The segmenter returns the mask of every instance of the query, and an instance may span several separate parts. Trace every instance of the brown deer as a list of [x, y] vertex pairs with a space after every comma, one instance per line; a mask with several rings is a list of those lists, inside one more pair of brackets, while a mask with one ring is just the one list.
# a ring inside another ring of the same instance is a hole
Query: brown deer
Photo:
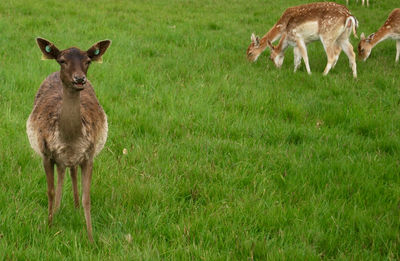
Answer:
[[[348, 57], [353, 71], [353, 76], [357, 78], [355, 55], [352, 45], [349, 41], [349, 37], [352, 31], [356, 37], [356, 29], [358, 25], [357, 19], [353, 16], [345, 6], [331, 2], [321, 2], [287, 8], [276, 24], [260, 39], [253, 34], [251, 38], [251, 43], [247, 51], [247, 56], [250, 61], [255, 61], [264, 50], [268, 47], [272, 50], [271, 54], [271, 58], [278, 68], [282, 65], [284, 57], [284, 52], [289, 45], [294, 46], [294, 54], [295, 72], [301, 62], [301, 58], [303, 58], [308, 73], [311, 73], [308, 60], [306, 45], [311, 42], [321, 40], [327, 54], [329, 60], [324, 72], [325, 76], [336, 62], [342, 49]], [[272, 44], [277, 38], [281, 37], [279, 45], [273, 48]]]
[[[79, 201], [77, 181], [77, 167], [81, 166], [82, 182], [82, 203], [84, 210], [89, 241], [93, 242], [90, 208], [90, 188], [92, 173], [93, 159], [102, 149], [106, 141], [108, 132], [107, 117], [97, 99], [91, 83], [85, 78], [91, 61], [102, 62], [102, 56], [110, 45], [112, 41], [106, 40], [98, 42], [86, 51], [74, 47], [63, 50], [59, 50], [54, 44], [42, 38], [36, 38], [37, 43], [43, 54], [43, 59], [55, 59], [61, 67], [60, 71], [50, 74], [42, 83], [36, 95], [33, 109], [27, 121], [27, 134], [32, 148], [42, 157], [47, 183], [48, 205], [48, 222], [50, 226], [54, 215], [60, 205], [65, 169], [69, 167], [73, 186], [73, 192], [75, 207], [79, 208]], [[54, 165], [56, 165], [58, 175], [57, 188], [54, 192]]]
[[365, 61], [370, 55], [372, 50], [378, 43], [387, 39], [392, 39], [396, 40], [396, 56], [395, 60], [396, 64], [399, 60], [400, 52], [400, 8], [395, 8], [389, 15], [387, 19], [383, 25], [377, 32], [370, 35], [366, 38], [363, 32], [361, 35], [361, 40], [358, 46], [358, 53], [361, 59]]
[[[362, 4], [364, 7], [365, 1], [365, 0], [362, 0]], [[369, 0], [366, 0], [367, 6], [369, 6]], [[349, 1], [350, 0], [346, 0], [346, 4], [348, 5]], [[355, 1], [358, 3], [358, 0]]]

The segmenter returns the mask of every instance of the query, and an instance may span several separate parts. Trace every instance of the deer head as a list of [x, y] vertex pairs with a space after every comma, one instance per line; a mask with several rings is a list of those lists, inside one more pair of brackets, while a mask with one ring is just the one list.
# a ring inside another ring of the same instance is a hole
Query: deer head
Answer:
[[268, 48], [269, 47], [271, 51], [270, 56], [270, 60], [272, 60], [277, 68], [281, 68], [282, 65], [284, 60], [284, 53], [280, 50], [279, 49], [279, 45], [278, 47], [274, 47], [270, 41], [268, 39], [267, 44]]
[[261, 53], [262, 52], [262, 48], [260, 48], [260, 41], [258, 36], [255, 36], [254, 32], [251, 36], [251, 42], [247, 50], [247, 59], [252, 62], [256, 61]]
[[358, 47], [358, 52], [360, 59], [362, 59], [364, 61], [370, 56], [372, 48], [371, 39], [373, 38], [374, 34], [372, 34], [366, 38], [364, 33], [362, 33], [360, 37], [361, 38]]
[[60, 51], [54, 44], [47, 40], [42, 38], [37, 38], [36, 40], [39, 47], [43, 54], [42, 59], [55, 59], [60, 66], [60, 77], [64, 86], [73, 90], [79, 91], [83, 90], [87, 81], [86, 75], [91, 62], [93, 61], [102, 63], [102, 56], [110, 45], [112, 41], [108, 40], [104, 40], [96, 43], [86, 51], [83, 51], [75, 47], [73, 47]]

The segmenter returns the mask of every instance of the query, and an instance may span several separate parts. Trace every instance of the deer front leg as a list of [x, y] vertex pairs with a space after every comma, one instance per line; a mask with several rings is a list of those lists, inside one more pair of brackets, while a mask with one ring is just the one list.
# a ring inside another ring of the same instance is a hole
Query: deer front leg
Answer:
[[311, 74], [311, 72], [309, 64], [307, 51], [306, 46], [303, 40], [301, 39], [297, 39], [296, 42], [299, 49], [301, 55], [304, 61], [308, 74]]
[[57, 174], [58, 172], [57, 186], [55, 194], [55, 205], [54, 212], [55, 212], [59, 209], [62, 195], [63, 184], [65, 173], [65, 167], [64, 167], [57, 165]]
[[347, 56], [348, 56], [349, 60], [350, 67], [352, 68], [353, 73], [353, 77], [356, 78], [357, 78], [357, 71], [356, 67], [355, 54], [353, 50], [353, 46], [351, 44], [348, 40], [342, 41], [340, 45]]
[[395, 62], [397, 63], [399, 61], [400, 51], [400, 40], [396, 40], [396, 57]]
[[301, 64], [301, 55], [298, 47], [296, 46], [295, 45], [293, 52], [294, 50], [294, 71], [295, 73], [300, 66]]
[[79, 208], [79, 195], [77, 183], [77, 167], [75, 166], [70, 168], [70, 173], [72, 181], [73, 191], [74, 202], [75, 208]]
[[83, 205], [86, 222], [87, 230], [88, 237], [90, 242], [93, 242], [92, 230], [91, 217], [90, 210], [91, 206], [90, 199], [90, 191], [91, 179], [92, 175], [93, 159], [85, 161], [81, 166], [82, 174], [82, 205]]
[[46, 176], [47, 185], [48, 205], [48, 222], [49, 226], [51, 226], [53, 217], [53, 211], [54, 193], [55, 195], [54, 188], [54, 163], [50, 158], [44, 157], [43, 158], [43, 165], [45, 170]]

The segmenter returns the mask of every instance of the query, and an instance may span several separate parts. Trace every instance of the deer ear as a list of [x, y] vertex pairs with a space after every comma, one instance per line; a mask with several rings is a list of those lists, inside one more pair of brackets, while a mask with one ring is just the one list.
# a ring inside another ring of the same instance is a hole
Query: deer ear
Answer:
[[58, 56], [60, 52], [59, 50], [54, 44], [47, 40], [39, 37], [35, 39], [39, 47], [42, 52], [42, 60], [51, 59], [57, 59]]
[[254, 33], [252, 33], [251, 37], [251, 41], [254, 43], [258, 42], [257, 41], [257, 39]]
[[274, 48], [270, 40], [267, 41], [267, 46], [272, 50], [274, 50]]
[[88, 56], [92, 59], [90, 60], [97, 62], [102, 63], [102, 56], [106, 51], [109, 46], [110, 46], [111, 42], [110, 40], [104, 40], [99, 42], [98, 42], [88, 49], [87, 52]]
[[259, 46], [259, 37], [257, 36], [253, 33], [252, 32], [251, 39], [252, 43], [253, 43], [257, 46]]
[[365, 40], [365, 36], [364, 31], [360, 36], [361, 41], [362, 40]]

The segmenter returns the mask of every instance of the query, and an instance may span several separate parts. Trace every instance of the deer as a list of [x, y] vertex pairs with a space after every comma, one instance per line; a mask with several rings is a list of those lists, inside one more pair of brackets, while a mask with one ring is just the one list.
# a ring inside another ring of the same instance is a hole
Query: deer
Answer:
[[360, 58], [365, 62], [370, 55], [372, 50], [378, 43], [387, 39], [392, 39], [396, 40], [396, 55], [395, 60], [396, 64], [399, 60], [400, 52], [400, 8], [395, 8], [397, 9], [392, 10], [384, 24], [378, 30], [367, 37], [366, 38], [363, 32], [360, 37], [360, 41], [358, 47], [358, 53]]
[[[112, 42], [109, 40], [98, 41], [85, 52], [76, 47], [60, 50], [51, 42], [42, 38], [37, 38], [36, 42], [42, 53], [42, 60], [53, 59], [60, 65], [60, 70], [49, 75], [41, 84], [35, 97], [33, 109], [27, 121], [26, 127], [28, 139], [33, 150], [41, 156], [47, 183], [48, 209], [48, 226], [52, 225], [53, 216], [60, 206], [63, 184], [66, 168], [69, 168], [72, 181], [74, 204], [79, 209], [79, 196], [77, 182], [78, 167], [81, 167], [82, 197], [82, 202], [86, 224], [87, 235], [90, 242], [93, 242], [91, 215], [90, 189], [94, 157], [102, 150], [107, 139], [108, 128], [107, 117], [96, 96], [93, 88], [87, 77], [87, 72], [91, 62], [102, 62], [102, 57]], [[56, 166], [58, 175], [56, 191], [54, 187], [54, 166]]]
[[[286, 9], [276, 24], [260, 39], [253, 34], [251, 37], [251, 43], [247, 51], [247, 58], [251, 61], [256, 61], [259, 55], [268, 47], [271, 49], [271, 59], [278, 68], [282, 66], [284, 58], [284, 51], [290, 46], [294, 46], [294, 72], [298, 69], [303, 58], [308, 74], [311, 74], [306, 45], [311, 42], [321, 40], [328, 58], [328, 62], [324, 72], [324, 76], [328, 74], [331, 68], [335, 66], [342, 49], [349, 58], [350, 66], [353, 72], [353, 77], [357, 79], [357, 74], [355, 58], [353, 47], [349, 41], [349, 37], [352, 31], [356, 37], [356, 29], [358, 26], [358, 21], [345, 6], [331, 2], [321, 2], [291, 7]], [[280, 38], [279, 44], [274, 47], [271, 43]]]
[[[362, 0], [362, 6], [364, 6], [365, 2], [365, 0]], [[369, 0], [366, 0], [367, 6], [369, 6]], [[346, 5], [348, 5], [349, 1], [350, 0], [346, 0]], [[355, 1], [358, 3], [358, 0]]]

